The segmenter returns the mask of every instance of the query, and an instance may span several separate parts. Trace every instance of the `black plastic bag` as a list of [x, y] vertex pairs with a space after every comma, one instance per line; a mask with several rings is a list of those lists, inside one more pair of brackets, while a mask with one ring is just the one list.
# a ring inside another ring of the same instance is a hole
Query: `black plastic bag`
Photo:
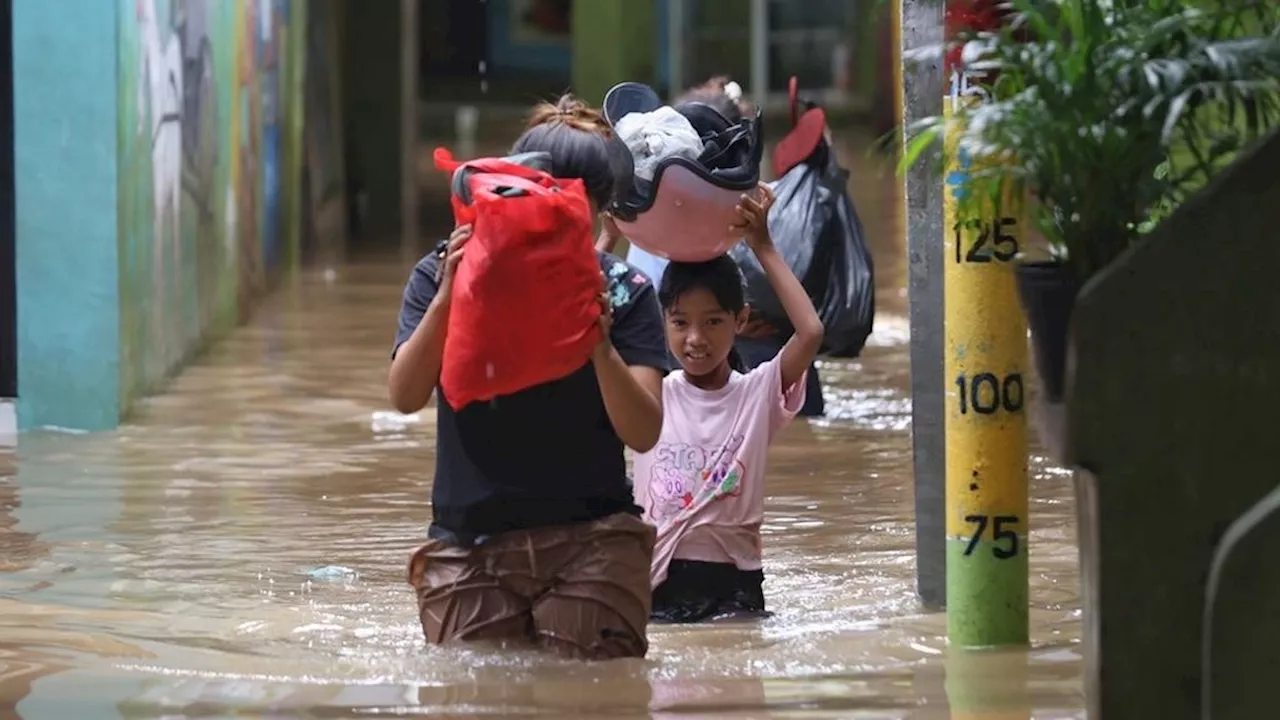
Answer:
[[[767, 219], [775, 246], [807, 291], [824, 326], [825, 336], [822, 352], [834, 357], [857, 357], [872, 329], [875, 310], [874, 268], [861, 223], [847, 190], [849, 172], [839, 165], [832, 148], [824, 138], [805, 160], [768, 185], [777, 197]], [[749, 304], [771, 325], [790, 336], [792, 326], [753, 252], [741, 243], [730, 252], [744, 274]]]

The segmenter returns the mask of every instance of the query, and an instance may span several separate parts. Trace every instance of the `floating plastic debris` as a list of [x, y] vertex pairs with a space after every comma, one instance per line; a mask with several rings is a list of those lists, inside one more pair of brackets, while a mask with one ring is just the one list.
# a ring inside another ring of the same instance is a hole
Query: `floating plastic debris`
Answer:
[[348, 581], [358, 579], [358, 571], [347, 567], [331, 565], [314, 568], [307, 573], [309, 578], [313, 580], [324, 581]]

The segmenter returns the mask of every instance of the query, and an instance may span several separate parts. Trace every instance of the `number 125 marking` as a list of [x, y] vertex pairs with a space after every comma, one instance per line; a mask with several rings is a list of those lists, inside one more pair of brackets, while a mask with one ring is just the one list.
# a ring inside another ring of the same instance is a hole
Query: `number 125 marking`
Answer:
[[[1005, 217], [995, 221], [987, 222], [979, 220], [974, 220], [957, 222], [954, 227], [955, 263], [989, 263], [994, 259], [1001, 262], [1008, 262], [1014, 259], [1019, 251], [1019, 245], [1016, 237], [1006, 232], [1005, 228], [1016, 226], [1017, 222], [1014, 218]], [[962, 255], [962, 241], [965, 230], [979, 230], [978, 234], [969, 250]]]

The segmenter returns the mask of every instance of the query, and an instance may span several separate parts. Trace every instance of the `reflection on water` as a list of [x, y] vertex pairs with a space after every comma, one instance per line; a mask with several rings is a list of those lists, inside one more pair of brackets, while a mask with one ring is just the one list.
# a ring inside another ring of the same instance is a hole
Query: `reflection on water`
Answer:
[[424, 646], [403, 567], [428, 522], [433, 415], [403, 416], [389, 411], [384, 386], [388, 350], [406, 268], [404, 253], [367, 253], [338, 268], [315, 268], [290, 282], [243, 327], [175, 381], [170, 393], [146, 402], [136, 420], [116, 433], [94, 436], [36, 435], [23, 438], [20, 458], [0, 456], [0, 718], [221, 716], [237, 712], [338, 718], [381, 711], [438, 717], [994, 718], [1079, 716], [1079, 616], [1070, 483], [1040, 458], [1033, 460], [1032, 652], [945, 658], [944, 617], [922, 613], [915, 600], [904, 255], [893, 224], [893, 181], [864, 169], [862, 154], [853, 154], [856, 199], [875, 247], [880, 293], [876, 334], [859, 360], [823, 363], [830, 417], [789, 427], [773, 452], [766, 523], [767, 595], [776, 617], [761, 623], [654, 628], [649, 659], [587, 666], [529, 654]]

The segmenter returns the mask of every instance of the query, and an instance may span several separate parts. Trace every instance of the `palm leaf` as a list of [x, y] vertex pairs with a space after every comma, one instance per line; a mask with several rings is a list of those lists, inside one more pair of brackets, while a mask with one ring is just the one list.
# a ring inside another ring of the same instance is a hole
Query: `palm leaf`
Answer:
[[1280, 114], [1280, 4], [1271, 0], [1219, 0], [1212, 5], [1188, 0], [1008, 0], [1009, 26], [997, 30], [966, 33], [949, 41], [963, 43], [967, 71], [999, 78], [987, 86], [988, 96], [980, 105], [960, 107], [950, 119], [930, 118], [910, 126], [899, 166], [903, 170], [927, 159], [938, 163], [937, 148], [952, 122], [958, 145], [984, 170], [973, 173], [962, 213], [978, 213], [1005, 197], [1002, 188], [1012, 183], [1036, 197], [1034, 221], [1059, 254], [1086, 276], [1108, 263], [1188, 193], [1199, 187], [1242, 149], [1277, 125]]

